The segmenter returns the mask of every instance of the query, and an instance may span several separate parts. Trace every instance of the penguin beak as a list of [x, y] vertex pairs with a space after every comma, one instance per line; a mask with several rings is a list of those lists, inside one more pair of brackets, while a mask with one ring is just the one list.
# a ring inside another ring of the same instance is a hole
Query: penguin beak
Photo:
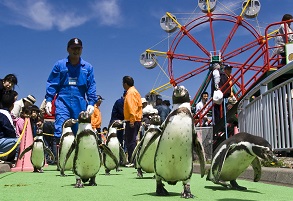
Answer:
[[78, 119], [72, 119], [72, 124], [74, 124], [78, 123]]
[[277, 157], [275, 155], [272, 151], [267, 151], [263, 153], [263, 155], [264, 159], [265, 159], [272, 162], [273, 163], [277, 163], [278, 161]]
[[270, 160], [271, 161], [275, 163], [279, 162], [278, 161], [278, 160], [274, 153], [272, 152], [271, 151], [268, 155], [268, 157]]

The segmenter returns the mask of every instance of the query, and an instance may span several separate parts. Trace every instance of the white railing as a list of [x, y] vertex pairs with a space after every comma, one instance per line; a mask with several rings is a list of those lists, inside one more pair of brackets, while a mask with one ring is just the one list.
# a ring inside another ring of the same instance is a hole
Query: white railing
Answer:
[[[291, 150], [293, 149], [293, 78], [290, 79], [268, 90], [268, 84], [272, 83], [273, 80], [293, 69], [293, 61], [278, 70], [269, 76], [246, 94], [239, 104], [238, 109], [238, 116], [239, 130], [242, 132], [246, 132], [265, 138], [271, 144], [273, 149], [282, 151]], [[256, 94], [260, 94], [256, 97], [252, 97]]]

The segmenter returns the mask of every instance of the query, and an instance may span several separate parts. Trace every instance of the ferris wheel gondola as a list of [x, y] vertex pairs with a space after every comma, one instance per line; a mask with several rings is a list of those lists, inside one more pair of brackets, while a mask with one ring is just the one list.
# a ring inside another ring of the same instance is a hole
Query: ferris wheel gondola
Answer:
[[242, 7], [244, 11], [244, 16], [248, 18], [255, 18], [258, 14], [260, 10], [261, 6], [260, 2], [258, 1], [260, 0], [245, 0], [242, 5]]
[[199, 7], [202, 11], [203, 12], [205, 13], [212, 12], [216, 9], [217, 0], [208, 0], [210, 1], [204, 0], [198, 0], [198, 5]]

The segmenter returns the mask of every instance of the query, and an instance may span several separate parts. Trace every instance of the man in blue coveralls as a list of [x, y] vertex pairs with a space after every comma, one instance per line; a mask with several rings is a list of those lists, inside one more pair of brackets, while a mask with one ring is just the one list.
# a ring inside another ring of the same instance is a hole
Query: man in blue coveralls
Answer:
[[[62, 123], [69, 118], [77, 119], [80, 112], [87, 110], [91, 115], [94, 110], [94, 103], [97, 101], [96, 84], [92, 65], [81, 58], [82, 50], [82, 41], [77, 38], [73, 38], [68, 42], [67, 47], [68, 57], [56, 62], [51, 72], [47, 81], [45, 98], [47, 103], [45, 107], [47, 115], [51, 115], [52, 109], [52, 100], [57, 93], [55, 104], [56, 109], [55, 114], [55, 126], [53, 146], [53, 152], [57, 157], [57, 145], [59, 145], [60, 138], [62, 134]], [[76, 135], [78, 127], [77, 123], [72, 128], [74, 134]]]

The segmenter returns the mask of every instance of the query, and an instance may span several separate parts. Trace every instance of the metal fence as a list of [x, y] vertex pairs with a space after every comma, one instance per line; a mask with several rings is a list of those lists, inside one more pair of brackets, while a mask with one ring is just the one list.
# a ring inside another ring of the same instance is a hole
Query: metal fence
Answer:
[[[292, 62], [275, 72], [260, 83], [243, 98], [238, 107], [238, 112], [239, 130], [242, 132], [247, 132], [264, 138], [268, 140], [274, 150], [281, 151], [293, 150], [293, 82], [293, 78], [286, 81], [273, 88], [268, 90], [268, 84], [281, 75], [293, 69], [293, 62]], [[252, 96], [257, 92], [261, 93], [257, 98]]]

